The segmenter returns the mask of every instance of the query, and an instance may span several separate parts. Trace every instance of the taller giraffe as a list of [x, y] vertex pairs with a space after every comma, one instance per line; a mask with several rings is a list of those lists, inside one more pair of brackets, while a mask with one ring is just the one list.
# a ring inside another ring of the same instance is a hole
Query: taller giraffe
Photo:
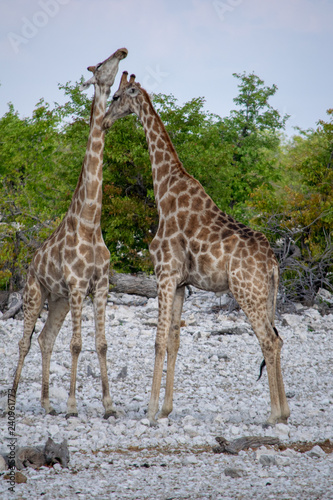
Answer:
[[205, 192], [201, 184], [185, 171], [161, 120], [153, 107], [148, 94], [135, 80], [134, 74], [127, 83], [127, 72], [124, 72], [118, 89], [105, 117], [104, 125], [107, 129], [118, 119], [134, 112], [138, 116], [144, 128], [151, 160], [155, 199], [159, 217], [158, 230], [150, 246], [150, 251], [155, 270], [158, 287], [159, 314], [155, 346], [155, 361], [151, 394], [148, 410], [148, 419], [155, 426], [164, 358], [167, 349], [167, 369], [165, 397], [160, 417], [167, 417], [173, 409], [174, 370], [179, 344], [181, 311], [183, 305], [185, 285], [193, 285], [201, 289], [217, 292], [226, 292], [230, 290], [248, 317], [261, 346], [267, 368], [271, 402], [271, 412], [266, 425], [272, 425], [278, 422], [287, 422], [290, 413], [285, 393], [280, 364], [280, 352], [283, 343], [274, 325], [274, 321], [279, 274], [278, 263], [265, 236], [237, 222], [219, 209]]
[[82, 89], [94, 84], [95, 90], [91, 111], [90, 130], [86, 152], [78, 182], [69, 208], [63, 220], [55, 231], [35, 253], [29, 268], [23, 296], [24, 322], [24, 332], [19, 344], [19, 358], [11, 392], [16, 395], [18, 385], [24, 361], [29, 350], [36, 321], [46, 300], [49, 308], [47, 320], [41, 333], [38, 338], [42, 356], [42, 382], [41, 403], [47, 414], [56, 414], [49, 401], [49, 373], [51, 356], [55, 340], [68, 311], [71, 310], [73, 334], [70, 346], [72, 358], [70, 389], [67, 405], [67, 416], [77, 416], [77, 408], [75, 394], [78, 358], [82, 347], [81, 330], [81, 318], [83, 301], [88, 292], [93, 294], [96, 337], [96, 348], [100, 365], [102, 384], [102, 399], [105, 410], [104, 419], [115, 413], [109, 391], [106, 358], [107, 345], [105, 335], [105, 313], [108, 290], [108, 279], [110, 255], [102, 236], [100, 224], [102, 196], [102, 174], [105, 131], [102, 127], [108, 97], [116, 76], [120, 60], [127, 56], [128, 50], [124, 48], [118, 50], [102, 63], [87, 69], [93, 72], [93, 77], [83, 84]]

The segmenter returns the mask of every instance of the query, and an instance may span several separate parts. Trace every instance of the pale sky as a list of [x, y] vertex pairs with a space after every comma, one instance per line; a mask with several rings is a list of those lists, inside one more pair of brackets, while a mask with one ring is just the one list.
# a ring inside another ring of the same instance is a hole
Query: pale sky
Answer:
[[101, 62], [118, 48], [126, 47], [129, 53], [126, 59], [120, 62], [119, 73], [111, 93], [117, 90], [121, 71], [137, 74], [137, 81], [150, 92], [173, 93], [180, 105], [194, 97], [206, 97], [206, 109], [223, 117], [228, 115], [235, 106], [232, 99], [237, 96], [237, 80], [232, 73], [253, 72], [269, 85], [276, 84], [279, 89], [270, 103], [282, 113], [291, 114], [287, 128], [288, 134], [292, 134], [296, 125], [303, 129], [315, 128], [318, 119], [326, 119], [326, 110], [333, 107], [333, 0], [28, 0], [0, 0], [0, 55], [1, 63], [0, 84], [0, 117], [8, 110], [8, 102], [12, 102], [21, 116], [30, 116], [38, 100], [42, 97], [51, 104], [66, 102], [63, 92], [58, 89], [58, 83], [75, 82], [82, 76], [89, 78], [88, 66]]

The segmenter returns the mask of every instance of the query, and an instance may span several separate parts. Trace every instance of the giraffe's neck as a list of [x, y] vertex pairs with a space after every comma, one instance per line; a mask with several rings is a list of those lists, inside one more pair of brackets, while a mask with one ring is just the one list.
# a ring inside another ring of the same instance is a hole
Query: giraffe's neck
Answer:
[[102, 182], [103, 178], [102, 171], [103, 163], [104, 141], [105, 132], [102, 127], [103, 119], [106, 109], [107, 98], [110, 92], [104, 91], [96, 83], [95, 88], [95, 93], [92, 105], [90, 123], [90, 129], [85, 156], [79, 178], [68, 213], [68, 217], [73, 215], [88, 226], [95, 227], [100, 224], [102, 200]]
[[160, 211], [160, 203], [167, 189], [167, 185], [171, 177], [179, 178], [183, 176], [189, 176], [183, 167], [181, 162], [162, 121], [156, 112], [148, 96], [141, 107], [139, 117], [144, 129], [148, 146], [152, 168], [152, 173], [155, 199], [159, 213]]

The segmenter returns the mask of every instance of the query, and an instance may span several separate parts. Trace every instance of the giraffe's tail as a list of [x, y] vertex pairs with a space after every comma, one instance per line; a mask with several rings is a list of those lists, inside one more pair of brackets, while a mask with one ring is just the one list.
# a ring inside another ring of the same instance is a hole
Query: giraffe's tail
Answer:
[[269, 317], [269, 321], [274, 329], [274, 320], [276, 308], [277, 297], [279, 281], [279, 270], [278, 265], [277, 265], [273, 267], [272, 273], [270, 279], [268, 292], [267, 303], [267, 308]]
[[[259, 381], [262, 375], [263, 370], [266, 365], [265, 359], [264, 358], [260, 366], [259, 377], [258, 375], [257, 381]], [[277, 337], [279, 337], [278, 331], [276, 327], [274, 325], [273, 327], [274, 331]]]
[[[269, 320], [277, 337], [279, 337], [278, 331], [274, 324], [275, 313], [276, 309], [277, 295], [279, 280], [279, 269], [277, 264], [273, 269], [270, 280], [267, 301], [267, 307]], [[265, 359], [261, 362], [259, 374], [257, 381], [262, 377], [263, 370], [266, 365]]]

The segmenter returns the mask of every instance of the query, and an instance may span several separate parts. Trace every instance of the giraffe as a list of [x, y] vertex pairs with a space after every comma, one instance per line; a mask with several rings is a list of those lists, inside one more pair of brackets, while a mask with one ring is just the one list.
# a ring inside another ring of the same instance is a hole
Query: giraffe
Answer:
[[187, 173], [179, 159], [163, 123], [154, 108], [148, 94], [135, 80], [135, 74], [127, 81], [128, 72], [124, 72], [118, 89], [105, 116], [103, 126], [108, 129], [118, 119], [134, 112], [138, 116], [143, 126], [147, 140], [152, 168], [154, 192], [159, 218], [159, 226], [149, 248], [157, 280], [159, 309], [155, 348], [155, 360], [151, 393], [147, 414], [152, 426], [157, 424], [156, 418], [164, 359], [167, 351], [167, 370], [165, 396], [159, 417], [167, 417], [173, 409], [173, 392], [175, 364], [180, 341], [180, 321], [186, 285], [193, 285], [201, 289], [216, 292], [231, 292], [247, 316], [260, 344], [267, 369], [271, 403], [271, 412], [265, 425], [273, 425], [278, 422], [286, 423], [290, 413], [285, 393], [281, 370], [280, 353], [283, 342], [274, 324], [279, 271], [277, 260], [266, 238], [262, 233], [252, 230], [221, 211], [206, 193], [200, 183]]
[[49, 401], [49, 379], [50, 361], [54, 343], [65, 318], [70, 309], [73, 329], [70, 347], [72, 359], [70, 385], [66, 417], [78, 415], [75, 395], [78, 359], [82, 347], [81, 330], [81, 318], [83, 301], [88, 292], [93, 295], [95, 327], [95, 342], [100, 366], [102, 383], [102, 400], [105, 410], [104, 419], [115, 413], [109, 391], [106, 358], [107, 345], [105, 335], [105, 312], [108, 290], [108, 279], [110, 254], [103, 240], [100, 224], [102, 196], [102, 174], [105, 131], [102, 127], [108, 97], [116, 76], [120, 60], [127, 56], [127, 49], [123, 48], [118, 50], [103, 62], [95, 66], [87, 67], [94, 75], [80, 87], [84, 89], [93, 84], [95, 89], [91, 110], [90, 129], [85, 155], [80, 175], [68, 211], [59, 226], [35, 253], [28, 270], [26, 283], [23, 294], [24, 326], [23, 336], [19, 343], [19, 358], [12, 388], [12, 395], [16, 396], [19, 381], [25, 358], [29, 350], [36, 321], [46, 300], [48, 301], [48, 317], [38, 339], [42, 357], [42, 379], [41, 404], [47, 414], [56, 414]]

